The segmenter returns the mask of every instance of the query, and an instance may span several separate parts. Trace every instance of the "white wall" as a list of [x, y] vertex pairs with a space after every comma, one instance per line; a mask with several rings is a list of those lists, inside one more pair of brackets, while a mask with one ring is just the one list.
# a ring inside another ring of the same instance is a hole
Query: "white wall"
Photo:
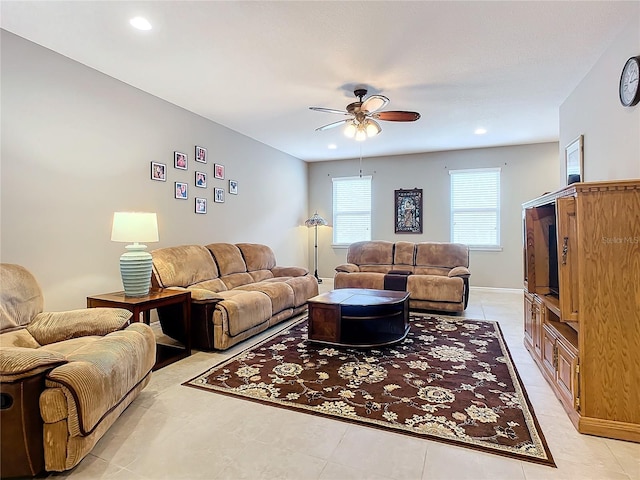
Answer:
[[[307, 229], [302, 226], [307, 214], [307, 168], [305, 163], [12, 34], [2, 30], [1, 39], [2, 106], [0, 257], [3, 262], [22, 264], [35, 274], [45, 294], [45, 309], [56, 310], [84, 307], [87, 295], [121, 290], [118, 259], [125, 245], [109, 241], [113, 211], [153, 211], [158, 213], [160, 243], [148, 245], [150, 249], [190, 243], [203, 244], [214, 242], [257, 242], [272, 246], [280, 265], [308, 265]], [[194, 145], [208, 147], [208, 188], [204, 190], [194, 188]], [[150, 181], [150, 161], [167, 163], [168, 182]], [[188, 171], [173, 169], [173, 150], [189, 153]], [[188, 201], [174, 199], [174, 180], [190, 184]], [[208, 198], [208, 214], [194, 214], [194, 195]], [[213, 162], [225, 164], [227, 180], [213, 179]], [[213, 186], [225, 188], [226, 204], [213, 204]], [[228, 177], [239, 181], [239, 196], [228, 195]]]
[[564, 148], [580, 135], [584, 135], [584, 181], [613, 180], [619, 179], [640, 178], [640, 104], [630, 108], [622, 107], [618, 94], [619, 79], [623, 66], [629, 57], [640, 55], [640, 1], [636, 6], [637, 13], [600, 58], [596, 64], [560, 107], [559, 131], [560, 159], [560, 185], [564, 185], [565, 173]]
[[[522, 241], [521, 204], [555, 188], [557, 180], [557, 143], [538, 144], [454, 151], [363, 159], [363, 175], [372, 175], [372, 239], [395, 241], [450, 241], [450, 208], [449, 169], [501, 167], [501, 242], [504, 249], [500, 252], [472, 251], [470, 255], [471, 284], [475, 286], [522, 288]], [[309, 212], [316, 210], [331, 223], [332, 215], [332, 177], [357, 176], [359, 171], [359, 160], [313, 163], [309, 165]], [[424, 229], [422, 235], [394, 234], [394, 189], [423, 188]], [[346, 248], [332, 248], [332, 228], [322, 226], [319, 230], [319, 276], [334, 277], [334, 267], [346, 261]], [[311, 240], [308, 247], [314, 248]]]

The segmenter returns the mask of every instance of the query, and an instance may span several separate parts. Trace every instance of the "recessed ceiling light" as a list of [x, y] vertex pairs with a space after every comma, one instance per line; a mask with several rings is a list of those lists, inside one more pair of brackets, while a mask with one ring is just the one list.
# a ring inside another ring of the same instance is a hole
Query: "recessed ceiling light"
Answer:
[[149, 30], [153, 27], [152, 26], [148, 20], [142, 17], [135, 17], [130, 20], [130, 24], [135, 28], [139, 29], [140, 30]]
[[335, 144], [329, 144], [328, 147], [328, 149], [337, 149], [337, 145]]
[[474, 134], [478, 135], [482, 135], [487, 133], [487, 130], [483, 128], [477, 128], [474, 132]]

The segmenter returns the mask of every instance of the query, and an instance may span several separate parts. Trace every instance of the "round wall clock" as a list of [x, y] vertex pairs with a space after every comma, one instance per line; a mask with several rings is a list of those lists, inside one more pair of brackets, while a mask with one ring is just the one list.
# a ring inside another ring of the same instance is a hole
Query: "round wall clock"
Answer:
[[640, 56], [628, 58], [622, 71], [619, 86], [619, 94], [620, 100], [623, 106], [630, 107], [639, 103], [640, 99], [639, 77], [640, 71]]

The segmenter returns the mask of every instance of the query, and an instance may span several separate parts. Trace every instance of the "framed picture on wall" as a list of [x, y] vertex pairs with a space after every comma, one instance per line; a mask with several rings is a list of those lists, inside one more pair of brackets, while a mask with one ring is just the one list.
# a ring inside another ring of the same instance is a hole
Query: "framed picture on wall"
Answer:
[[151, 179], [158, 181], [166, 181], [166, 164], [155, 162], [151, 162]]
[[239, 194], [238, 193], [238, 181], [234, 180], [229, 180], [229, 193], [235, 195]]
[[175, 182], [175, 198], [178, 199], [185, 199], [185, 201], [188, 197], [188, 184], [186, 183], [179, 182]]
[[187, 170], [187, 154], [181, 152], [175, 151], [174, 154], [174, 167], [180, 169]]
[[222, 188], [214, 188], [214, 202], [219, 203], [224, 203], [224, 189]]
[[198, 162], [203, 163], [207, 163], [207, 149], [203, 147], [197, 146], [195, 146], [195, 160]]
[[566, 179], [567, 178], [566, 184], [569, 185], [573, 183], [584, 181], [583, 172], [583, 135], [581, 135], [570, 143], [565, 150]]
[[196, 197], [195, 200], [195, 213], [200, 214], [206, 214], [207, 210], [207, 202], [206, 198], [200, 198]]
[[410, 233], [419, 234], [423, 233], [423, 189], [415, 189], [411, 190], [394, 190], [395, 198], [395, 233]]
[[195, 174], [195, 185], [196, 187], [205, 188], [207, 187], [207, 174], [204, 172], [196, 171]]
[[220, 164], [214, 164], [214, 175], [216, 179], [223, 179], [225, 178], [224, 174], [224, 170], [225, 170], [224, 166]]

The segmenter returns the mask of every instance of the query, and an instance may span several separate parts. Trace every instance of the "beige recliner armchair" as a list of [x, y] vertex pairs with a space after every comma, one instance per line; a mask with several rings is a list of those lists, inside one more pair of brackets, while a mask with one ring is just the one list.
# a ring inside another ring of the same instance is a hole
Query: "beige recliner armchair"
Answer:
[[42, 471], [64, 471], [72, 468], [84, 458], [108, 429], [148, 383], [155, 360], [155, 339], [151, 328], [143, 323], [128, 324], [132, 313], [122, 309], [100, 308], [51, 313], [43, 313], [43, 296], [37, 281], [27, 270], [18, 265], [0, 264], [0, 389], [1, 477], [36, 475]]

